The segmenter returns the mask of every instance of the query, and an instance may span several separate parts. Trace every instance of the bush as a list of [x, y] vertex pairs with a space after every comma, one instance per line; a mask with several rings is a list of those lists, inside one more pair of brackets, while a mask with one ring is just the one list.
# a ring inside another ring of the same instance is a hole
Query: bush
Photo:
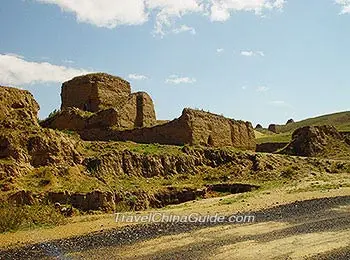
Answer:
[[284, 178], [291, 179], [297, 174], [295, 169], [292, 167], [288, 167], [284, 169], [283, 169], [281, 173], [281, 177]]
[[11, 231], [15, 231], [19, 229], [23, 229], [32, 228], [38, 226], [50, 226], [62, 224], [66, 223], [66, 220], [64, 216], [56, 210], [53, 206], [49, 205], [14, 206], [7, 204], [0, 204], [0, 233]]
[[55, 109], [48, 115], [47, 119], [53, 118], [55, 116], [60, 113], [60, 110], [59, 109]]

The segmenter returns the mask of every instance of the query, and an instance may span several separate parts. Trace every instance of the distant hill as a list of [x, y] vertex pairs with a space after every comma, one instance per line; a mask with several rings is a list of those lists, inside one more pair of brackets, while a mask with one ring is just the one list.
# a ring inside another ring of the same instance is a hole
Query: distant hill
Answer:
[[279, 133], [283, 133], [292, 132], [301, 127], [308, 126], [309, 126], [331, 125], [336, 127], [338, 131], [350, 131], [350, 112], [339, 112], [341, 113], [337, 113], [325, 115], [313, 118], [307, 119], [297, 122], [292, 123], [285, 125], [277, 125], [277, 132]]
[[277, 125], [276, 128], [278, 134], [273, 133], [265, 129], [256, 129], [256, 131], [262, 134], [256, 135], [257, 143], [276, 142], [290, 142], [292, 133], [297, 129], [302, 127], [309, 126], [331, 125], [335, 127], [338, 131], [342, 132], [346, 131], [350, 131], [350, 111], [346, 111], [348, 112], [343, 112], [325, 115], [296, 122], [283, 125]]

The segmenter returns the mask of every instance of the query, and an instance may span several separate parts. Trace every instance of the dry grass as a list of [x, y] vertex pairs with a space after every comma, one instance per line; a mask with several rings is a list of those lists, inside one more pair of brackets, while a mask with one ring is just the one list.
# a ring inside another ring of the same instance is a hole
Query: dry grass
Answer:
[[19, 229], [29, 229], [40, 226], [52, 226], [66, 223], [66, 219], [52, 206], [44, 205], [20, 206], [14, 206], [6, 204], [0, 204], [0, 233], [5, 232], [11, 231], [15, 231]]

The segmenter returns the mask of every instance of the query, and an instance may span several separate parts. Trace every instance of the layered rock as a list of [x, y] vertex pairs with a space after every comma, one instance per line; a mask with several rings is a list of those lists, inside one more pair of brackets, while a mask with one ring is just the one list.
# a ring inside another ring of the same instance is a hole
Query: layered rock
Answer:
[[105, 140], [132, 141], [142, 143], [153, 143], [177, 145], [182, 145], [186, 144], [193, 145], [200, 145], [216, 147], [230, 146], [245, 149], [255, 150], [255, 136], [253, 126], [248, 122], [238, 121], [214, 114], [196, 110], [188, 109], [184, 109], [181, 117], [165, 124], [149, 128], [145, 128], [123, 131], [117, 131], [109, 129], [96, 129], [83, 131], [81, 134], [82, 138], [88, 140]]

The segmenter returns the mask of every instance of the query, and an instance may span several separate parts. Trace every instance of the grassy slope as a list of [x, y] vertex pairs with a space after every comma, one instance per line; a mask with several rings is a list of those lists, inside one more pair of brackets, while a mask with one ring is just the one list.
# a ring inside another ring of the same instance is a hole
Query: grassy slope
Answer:
[[292, 133], [297, 129], [302, 127], [316, 125], [332, 125], [336, 127], [340, 131], [350, 131], [350, 112], [339, 112], [341, 113], [330, 114], [304, 120], [286, 125], [281, 125], [277, 126], [277, 130], [280, 134], [275, 134], [266, 130], [267, 129], [260, 130], [256, 130], [263, 134], [257, 136], [257, 143], [276, 142], [290, 142]]
[[340, 113], [330, 114], [304, 120], [286, 125], [282, 125], [277, 127], [278, 132], [281, 133], [292, 132], [297, 129], [301, 127], [313, 125], [332, 125], [336, 127], [339, 131], [350, 131], [350, 112], [342, 112]]

